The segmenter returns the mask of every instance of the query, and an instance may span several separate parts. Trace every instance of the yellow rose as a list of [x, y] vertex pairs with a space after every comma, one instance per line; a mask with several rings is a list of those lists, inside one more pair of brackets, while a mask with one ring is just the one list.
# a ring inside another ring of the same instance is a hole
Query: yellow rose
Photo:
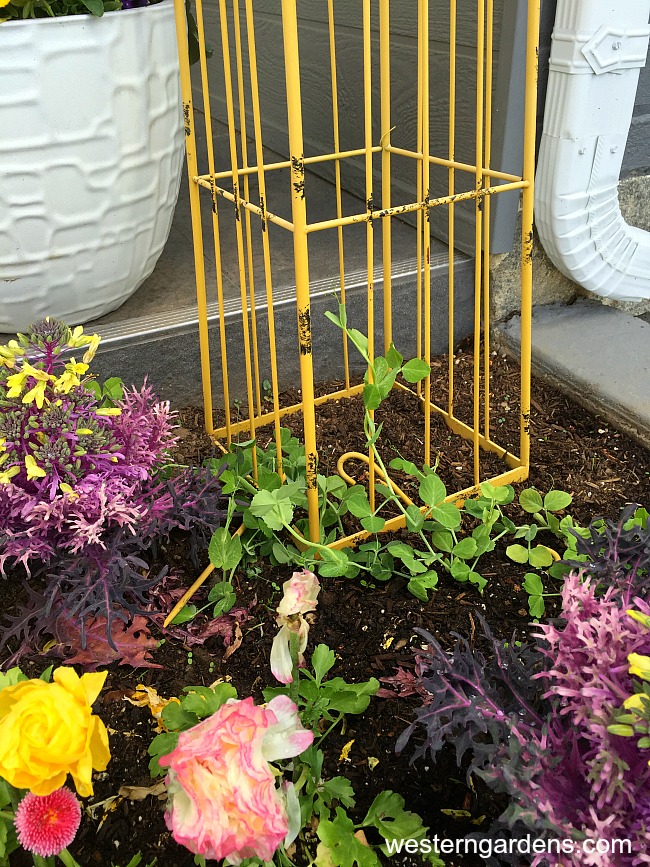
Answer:
[[15, 787], [27, 789], [40, 796], [47, 795], [64, 785], [68, 772], [72, 775], [79, 796], [87, 797], [93, 794], [92, 771], [106, 769], [110, 756], [107, 731], [102, 721], [92, 714], [91, 706], [101, 691], [107, 672], [84, 674], [80, 678], [72, 668], [60, 667], [54, 673], [51, 684], [38, 679], [26, 680], [0, 690], [0, 776]]

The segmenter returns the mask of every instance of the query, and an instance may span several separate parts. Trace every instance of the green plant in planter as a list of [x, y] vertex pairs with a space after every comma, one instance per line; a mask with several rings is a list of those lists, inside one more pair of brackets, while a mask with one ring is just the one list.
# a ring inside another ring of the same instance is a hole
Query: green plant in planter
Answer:
[[[387, 466], [410, 476], [424, 507], [401, 502], [377, 447], [383, 425], [376, 424], [373, 413], [390, 392], [399, 374], [410, 383], [417, 383], [429, 374], [429, 366], [417, 358], [406, 362], [393, 344], [384, 357], [370, 358], [367, 339], [359, 330], [348, 327], [345, 306], [340, 304], [338, 317], [330, 312], [325, 315], [345, 333], [368, 365], [362, 394], [365, 408], [364, 432], [378, 468], [386, 482], [375, 485], [379, 503], [372, 507], [364, 485], [347, 486], [339, 476], [317, 476], [322, 536], [318, 543], [306, 543], [307, 523], [299, 514], [306, 507], [305, 450], [287, 429], [282, 429], [281, 439], [283, 479], [278, 471], [279, 459], [273, 442], [264, 451], [253, 441], [233, 445], [231, 453], [212, 461], [212, 471], [220, 471], [225, 493], [245, 499], [243, 549], [251, 555], [269, 556], [275, 564], [293, 564], [318, 570], [320, 576], [358, 578], [367, 585], [399, 575], [407, 579], [409, 592], [425, 602], [438, 583], [441, 569], [461, 583], [472, 583], [482, 592], [487, 582], [478, 569], [481, 556], [493, 550], [500, 539], [507, 535], [526, 541], [528, 547], [515, 543], [506, 549], [511, 558], [538, 568], [548, 567], [557, 557], [546, 545], [531, 545], [539, 532], [546, 531], [561, 538], [570, 552], [575, 554], [575, 529], [570, 515], [560, 519], [556, 514], [570, 504], [571, 496], [561, 491], [550, 491], [544, 498], [531, 488], [521, 493], [518, 504], [534, 517], [534, 523], [518, 527], [502, 511], [515, 497], [513, 486], [495, 486], [487, 482], [481, 484], [479, 496], [466, 500], [461, 508], [447, 501], [446, 487], [432, 466], [419, 467], [399, 456]], [[421, 540], [420, 548], [396, 539], [382, 543], [374, 534], [380, 533], [387, 523], [380, 511], [389, 503], [404, 515], [406, 529]], [[345, 533], [342, 518], [349, 512], [372, 537], [354, 549], [336, 550], [329, 545]], [[543, 615], [545, 591], [538, 573], [527, 573], [525, 588], [529, 593], [531, 614]], [[257, 487], [249, 479], [255, 462], [258, 474]]]
[[[0, 25], [6, 21], [88, 14], [99, 17], [108, 12], [146, 7], [162, 0], [102, 0], [0, 0]], [[191, 0], [185, 0], [185, 5], [188, 29], [188, 44], [190, 64], [195, 63], [199, 58], [198, 28], [192, 11]], [[211, 56], [213, 50], [208, 47], [206, 51], [207, 56]]]

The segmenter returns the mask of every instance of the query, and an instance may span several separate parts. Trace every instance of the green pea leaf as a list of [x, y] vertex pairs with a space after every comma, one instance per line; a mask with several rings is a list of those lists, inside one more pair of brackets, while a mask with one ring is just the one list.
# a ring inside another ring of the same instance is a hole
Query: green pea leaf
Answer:
[[320, 549], [321, 561], [318, 567], [319, 576], [326, 577], [341, 577], [346, 574], [350, 564], [349, 556], [346, 551], [329, 548]]
[[402, 375], [407, 382], [412, 383], [416, 383], [427, 377], [430, 373], [430, 367], [425, 361], [416, 358], [406, 362], [402, 368]]
[[424, 517], [419, 508], [413, 504], [412, 504], [407, 507], [406, 514], [406, 528], [411, 532], [418, 532], [423, 528], [424, 522]]
[[573, 502], [571, 495], [563, 491], [556, 490], [552, 490], [545, 495], [543, 504], [545, 509], [552, 512], [564, 509]]
[[518, 544], [508, 545], [506, 549], [506, 555], [515, 562], [523, 564], [528, 562], [528, 549]]
[[452, 553], [453, 555], [462, 559], [468, 559], [474, 557], [477, 551], [477, 544], [474, 538], [468, 537], [459, 541], [452, 549]]
[[386, 360], [390, 368], [400, 368], [403, 361], [403, 357], [399, 351], [395, 347], [392, 341], [386, 355]]
[[428, 475], [420, 482], [419, 489], [419, 495], [423, 502], [430, 506], [435, 506], [443, 502], [446, 497], [446, 489], [444, 484], [438, 476], [434, 475]]
[[425, 476], [413, 462], [400, 458], [395, 458], [389, 462], [389, 468], [400, 470], [403, 472], [423, 480]]
[[372, 510], [369, 502], [367, 493], [364, 487], [360, 485], [354, 485], [344, 494], [342, 501], [347, 506], [347, 510], [353, 515], [358, 518], [368, 517], [372, 515]]
[[363, 399], [366, 409], [370, 411], [375, 410], [379, 407], [382, 401], [383, 397], [381, 390], [375, 383], [368, 383], [364, 386], [363, 393]]
[[239, 536], [231, 536], [229, 530], [225, 527], [220, 527], [214, 533], [209, 544], [208, 550], [208, 554], [211, 564], [216, 568], [228, 571], [234, 570], [241, 560], [243, 555], [241, 540]]
[[171, 622], [174, 625], [179, 625], [191, 621], [196, 615], [198, 611], [197, 606], [190, 604], [185, 604]]
[[319, 684], [335, 664], [335, 654], [326, 644], [319, 644], [314, 650], [312, 654], [311, 661], [312, 666], [316, 679]]
[[274, 531], [278, 531], [290, 524], [293, 518], [293, 507], [288, 498], [279, 496], [283, 489], [273, 491], [261, 490], [256, 493], [251, 502], [250, 509], [251, 513], [262, 520], [268, 528]]
[[461, 515], [459, 509], [452, 503], [442, 503], [431, 508], [431, 517], [443, 527], [450, 530], [456, 530], [460, 526], [461, 520]]
[[526, 592], [532, 595], [541, 595], [544, 591], [543, 583], [540, 577], [537, 573], [528, 572], [524, 577], [523, 587]]
[[361, 519], [360, 523], [365, 530], [372, 533], [377, 533], [382, 531], [386, 523], [384, 519], [378, 516], [369, 516]]
[[540, 511], [543, 507], [543, 502], [540, 494], [535, 489], [530, 488], [525, 490], [520, 494], [519, 503], [523, 510], [529, 513], [535, 513]]
[[554, 561], [553, 557], [548, 549], [542, 545], [538, 545], [530, 550], [528, 559], [531, 566], [538, 568], [543, 568], [551, 565]]

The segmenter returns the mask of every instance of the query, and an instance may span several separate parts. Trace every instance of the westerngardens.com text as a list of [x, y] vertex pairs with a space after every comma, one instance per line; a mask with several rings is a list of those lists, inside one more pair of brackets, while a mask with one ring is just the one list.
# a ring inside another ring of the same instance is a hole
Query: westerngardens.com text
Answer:
[[529, 836], [517, 839], [482, 839], [466, 838], [454, 840], [434, 838], [406, 839], [386, 840], [388, 856], [402, 853], [428, 855], [434, 853], [441, 855], [477, 855], [485, 859], [498, 855], [515, 855], [560, 854], [569, 855], [581, 852], [587, 855], [600, 855], [631, 854], [631, 841], [624, 839], [604, 839], [588, 838], [582, 841], [567, 839], [543, 839]]

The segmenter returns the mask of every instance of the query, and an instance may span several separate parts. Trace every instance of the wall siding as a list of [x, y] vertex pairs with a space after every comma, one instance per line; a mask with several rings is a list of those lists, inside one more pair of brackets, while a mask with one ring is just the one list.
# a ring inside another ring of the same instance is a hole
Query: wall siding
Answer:
[[[298, 0], [302, 101], [305, 156], [333, 151], [331, 86], [326, 2], [322, 0]], [[255, 28], [264, 144], [281, 155], [288, 154], [281, 15], [279, 0], [255, 0]], [[392, 0], [391, 13], [391, 143], [409, 149], [415, 149], [417, 124], [416, 101], [417, 30], [417, 0]], [[358, 0], [335, 1], [338, 94], [341, 149], [363, 147], [363, 78], [362, 7]], [[475, 0], [459, 0], [457, 26], [456, 160], [473, 164], [475, 160], [476, 47], [477, 14]], [[430, 4], [430, 32], [430, 116], [431, 154], [448, 157], [449, 22], [446, 4]], [[502, 28], [502, 15], [510, 15], [524, 0], [496, 0], [494, 7], [494, 93], [505, 99], [512, 76], [510, 69], [499, 70], [501, 33], [513, 28]], [[415, 162], [404, 158], [393, 158], [391, 170], [393, 204], [415, 201]], [[474, 250], [474, 204], [465, 204], [456, 208], [456, 241], [460, 249]], [[221, 120], [225, 117], [220, 44], [209, 62], [213, 114]], [[378, 145], [380, 136], [379, 118], [378, 57], [379, 45], [377, 5], [373, 3], [373, 142]], [[356, 158], [343, 161], [343, 186], [365, 199], [364, 159]], [[448, 194], [446, 169], [431, 168], [431, 198]], [[431, 214], [432, 233], [444, 240], [447, 234], [447, 209], [433, 208]], [[220, 26], [218, 9], [211, 7], [205, 9], [206, 27], [216, 48]], [[493, 147], [493, 167], [519, 173], [521, 158], [514, 154], [514, 164], [504, 166], [501, 154], [504, 143], [501, 136], [497, 150]], [[456, 172], [456, 192], [474, 188], [473, 174]], [[315, 170], [333, 179], [333, 164], [320, 164]], [[380, 197], [379, 160], [377, 156], [374, 200]], [[511, 225], [509, 246], [514, 228], [514, 207], [505, 218]], [[247, 106], [249, 135], [252, 128], [249, 102]], [[231, 52], [235, 55], [230, 11]], [[248, 95], [248, 71], [245, 59], [245, 86]]]

